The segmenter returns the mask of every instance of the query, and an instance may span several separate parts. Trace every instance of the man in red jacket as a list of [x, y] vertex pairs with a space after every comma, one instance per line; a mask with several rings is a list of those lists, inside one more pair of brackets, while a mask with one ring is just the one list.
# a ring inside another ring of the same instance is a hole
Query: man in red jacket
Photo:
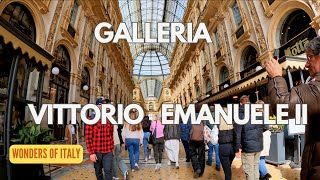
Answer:
[[[105, 179], [108, 180], [112, 180], [112, 164], [114, 144], [113, 139], [113, 125], [108, 121], [107, 120], [107, 124], [101, 124], [101, 121], [98, 121], [96, 124], [92, 125], [86, 125], [86, 134], [85, 132], [86, 143], [87, 149], [90, 155], [90, 160], [95, 163], [94, 164], [95, 172], [97, 179], [97, 180], [101, 180]], [[104, 98], [100, 98], [96, 101], [96, 105], [101, 109], [101, 105], [107, 102]], [[103, 169], [104, 169], [105, 178], [103, 178], [102, 168]]]

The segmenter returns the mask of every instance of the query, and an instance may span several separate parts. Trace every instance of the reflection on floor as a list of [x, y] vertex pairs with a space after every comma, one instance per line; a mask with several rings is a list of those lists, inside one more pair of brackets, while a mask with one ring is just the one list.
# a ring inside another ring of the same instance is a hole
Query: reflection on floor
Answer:
[[[132, 173], [130, 171], [130, 180], [147, 180], [151, 179], [160, 180], [164, 180], [168, 179], [173, 180], [186, 180], [193, 179], [193, 172], [192, 167], [190, 163], [185, 162], [185, 157], [182, 144], [180, 147], [180, 169], [175, 169], [174, 166], [168, 166], [166, 153], [164, 152], [163, 156], [162, 167], [159, 172], [154, 172], [155, 165], [155, 161], [152, 159], [145, 163], [143, 159], [143, 151], [141, 148], [140, 163], [140, 170]], [[96, 179], [95, 177], [93, 165], [88, 159], [88, 155], [86, 153], [84, 156], [84, 161], [79, 165], [51, 165], [51, 169], [51, 173], [53, 179], [64, 180], [77, 180]], [[273, 165], [267, 164], [267, 168], [272, 176], [271, 180], [287, 179], [291, 180], [299, 179], [300, 169], [291, 169], [289, 165], [285, 164], [277, 167]], [[215, 163], [211, 166], [206, 166], [204, 175], [200, 179], [212, 179], [223, 180], [224, 176], [223, 169], [220, 171], [215, 170]], [[240, 180], [245, 179], [245, 176], [242, 170], [241, 163], [241, 159], [234, 159], [232, 166], [233, 179]], [[123, 155], [125, 163], [129, 165], [129, 161], [127, 157], [127, 151], [123, 151]], [[121, 175], [118, 176], [122, 179], [124, 177]], [[52, 170], [53, 168], [57, 169], [52, 171]]]

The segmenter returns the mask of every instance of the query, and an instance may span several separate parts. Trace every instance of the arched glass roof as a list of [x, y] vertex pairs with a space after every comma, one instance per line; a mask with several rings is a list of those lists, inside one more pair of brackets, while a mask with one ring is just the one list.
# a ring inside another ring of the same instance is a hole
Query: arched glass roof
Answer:
[[159, 52], [152, 50], [153, 51], [148, 51], [144, 52], [137, 56], [134, 63], [134, 67], [133, 74], [140, 77], [141, 76], [146, 76], [144, 75], [151, 76], [162, 76], [167, 75], [170, 73], [169, 64], [167, 57], [165, 56], [160, 52]]
[[[133, 23], [137, 23], [137, 38], [144, 38], [146, 33], [145, 30], [145, 23], [150, 23], [150, 37], [153, 39], [157, 39], [158, 32], [157, 28], [157, 24], [161, 22], [183, 22], [183, 17], [188, 0], [121, 0], [119, 3], [120, 9], [122, 14], [123, 22], [125, 22], [131, 36], [132, 38], [133, 28]], [[170, 72], [169, 64], [174, 45], [174, 43], [129, 43], [130, 48], [134, 61], [134, 67], [133, 74], [139, 81], [143, 75], [152, 77], [157, 76], [161, 76], [162, 81]], [[158, 78], [147, 81], [142, 81], [148, 83], [145, 85], [141, 84], [142, 91], [149, 93], [144, 93], [145, 97], [155, 97], [159, 98], [156, 92], [160, 92], [162, 87], [156, 85], [148, 86], [149, 81], [153, 84], [161, 83]], [[151, 87], [160, 88], [159, 90], [153, 90], [151, 94], [149, 92]], [[164, 38], [169, 38], [171, 35], [165, 35]]]

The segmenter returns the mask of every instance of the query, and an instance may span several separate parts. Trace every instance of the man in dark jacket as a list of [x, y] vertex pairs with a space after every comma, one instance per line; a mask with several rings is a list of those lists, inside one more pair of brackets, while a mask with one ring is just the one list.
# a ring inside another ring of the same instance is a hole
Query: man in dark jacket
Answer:
[[[239, 152], [240, 148], [242, 149], [241, 158], [243, 166], [243, 169], [246, 175], [246, 179], [249, 180], [255, 180], [259, 179], [259, 170], [260, 152], [262, 151], [263, 147], [263, 125], [250, 124], [250, 120], [248, 123], [244, 125], [240, 125], [236, 123], [234, 124], [235, 142], [235, 153]], [[250, 97], [245, 95], [240, 98], [239, 116], [239, 120], [244, 118], [244, 104], [248, 104], [250, 103], [249, 98]]]
[[277, 60], [273, 59], [266, 63], [266, 69], [271, 79], [269, 82], [268, 86], [271, 108], [275, 110], [276, 104], [289, 104], [289, 118], [295, 118], [295, 105], [299, 103], [308, 104], [308, 115], [307, 124], [305, 130], [305, 142], [304, 151], [302, 157], [302, 167], [300, 176], [302, 180], [319, 180], [320, 178], [320, 105], [320, 37], [316, 37], [309, 42], [305, 47], [306, 51], [307, 59], [305, 66], [309, 71], [313, 81], [307, 84], [301, 84], [292, 88], [290, 92], [288, 90], [286, 80], [282, 76], [282, 69]]

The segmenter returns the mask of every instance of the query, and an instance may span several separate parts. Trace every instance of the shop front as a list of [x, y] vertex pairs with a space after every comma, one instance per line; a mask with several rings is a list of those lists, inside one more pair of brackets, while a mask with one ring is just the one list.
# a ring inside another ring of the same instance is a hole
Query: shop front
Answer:
[[[36, 28], [30, 12], [23, 5], [16, 3], [12, 3], [1, 13], [0, 20], [0, 161], [0, 179], [8, 179], [11, 175], [12, 165], [9, 161], [9, 148], [11, 144], [11, 140], [18, 130], [24, 123], [24, 122], [33, 120], [27, 104], [34, 104], [39, 112], [42, 103], [44, 76], [45, 78], [45, 72], [51, 69], [52, 56], [35, 43], [36, 37]], [[17, 16], [17, 12], [19, 12], [21, 16]]]

